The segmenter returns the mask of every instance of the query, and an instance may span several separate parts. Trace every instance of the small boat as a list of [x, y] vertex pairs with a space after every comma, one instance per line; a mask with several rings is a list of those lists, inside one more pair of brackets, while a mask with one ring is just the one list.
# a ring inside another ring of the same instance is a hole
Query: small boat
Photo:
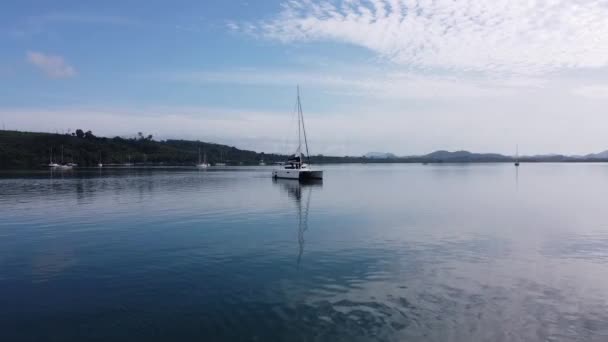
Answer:
[[57, 163], [53, 162], [53, 150], [51, 147], [50, 151], [50, 155], [49, 162], [48, 166], [51, 168], [58, 168], [60, 165]]
[[64, 147], [65, 146], [61, 145], [61, 163], [58, 167], [58, 168], [63, 169], [72, 169], [75, 165], [76, 164], [70, 163], [64, 163]]
[[218, 167], [222, 167], [226, 166], [226, 163], [224, 161], [223, 151], [220, 151], [220, 158], [221, 162], [218, 162], [214, 163], [214, 166]]
[[[289, 157], [283, 168], [273, 170], [272, 174], [273, 178], [290, 179], [296, 179], [300, 181], [315, 180], [321, 180], [323, 177], [323, 171], [314, 169], [310, 166], [307, 140], [301, 103], [299, 88], [298, 86], [297, 91], [298, 130], [298, 146], [295, 153]], [[303, 134], [306, 153], [305, 157], [302, 150], [302, 136]]]
[[201, 161], [201, 151], [199, 147], [198, 154], [198, 162], [196, 166], [196, 167], [201, 169], [205, 169], [209, 167], [209, 165], [207, 162], [207, 156], [205, 152], [203, 161]]
[[518, 152], [518, 145], [516, 145], [516, 152], [514, 165], [517, 167], [519, 167], [520, 164]]
[[123, 166], [128, 167], [132, 167], [134, 165], [131, 161], [131, 156], [129, 155], [127, 155], [128, 162], [124, 163]]
[[266, 164], [262, 158], [259, 163], [259, 166], [266, 166]]

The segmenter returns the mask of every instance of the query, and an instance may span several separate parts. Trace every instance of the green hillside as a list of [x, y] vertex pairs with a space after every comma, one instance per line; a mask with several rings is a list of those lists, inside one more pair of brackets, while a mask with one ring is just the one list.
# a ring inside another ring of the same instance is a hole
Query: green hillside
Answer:
[[156, 141], [150, 136], [139, 135], [135, 138], [125, 138], [117, 137], [113, 138], [95, 137], [92, 132], [85, 132], [79, 130], [73, 134], [60, 134], [21, 132], [17, 131], [0, 131], [0, 169], [33, 168], [45, 167], [49, 162], [52, 149], [54, 162], [61, 162], [61, 149], [63, 145], [63, 159], [65, 163], [72, 162], [84, 167], [97, 165], [100, 159], [103, 164], [123, 164], [129, 161], [135, 164], [160, 165], [194, 165], [198, 160], [198, 152], [199, 148], [207, 154], [208, 162], [212, 163], [223, 162], [230, 165], [236, 165], [240, 164], [249, 165], [258, 164], [261, 158], [268, 162], [284, 160], [284, 156], [274, 155], [266, 155], [252, 151], [242, 150], [229, 146], [197, 141], [175, 140]]

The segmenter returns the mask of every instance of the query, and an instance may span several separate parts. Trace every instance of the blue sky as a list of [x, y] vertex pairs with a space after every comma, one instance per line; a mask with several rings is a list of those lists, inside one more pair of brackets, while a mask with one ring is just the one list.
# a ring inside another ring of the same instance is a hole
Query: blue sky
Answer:
[[179, 137], [221, 142], [261, 151], [286, 152], [292, 122], [296, 83], [301, 85], [313, 153], [356, 154], [379, 150], [402, 154], [424, 153], [437, 149], [463, 149], [512, 153], [517, 142], [524, 153], [585, 153], [607, 149], [605, 108], [608, 103], [608, 7], [603, 1], [585, 0], [508, 1], [308, 0], [274, 1], [115, 1], [93, 2], [71, 1], [14, 1], [3, 4], [0, 13], [0, 120], [10, 129], [61, 132], [83, 127], [103, 135], [132, 135], [141, 130], [162, 139]]

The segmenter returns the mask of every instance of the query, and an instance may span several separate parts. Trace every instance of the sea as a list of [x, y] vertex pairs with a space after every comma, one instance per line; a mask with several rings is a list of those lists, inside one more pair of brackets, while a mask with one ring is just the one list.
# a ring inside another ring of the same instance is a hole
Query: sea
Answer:
[[442, 164], [380, 164], [322, 165], [324, 181], [309, 184], [271, 178], [272, 167], [178, 168], [77, 169], [65, 171], [5, 171], [0, 173], [0, 341], [524, 341], [608, 341], [608, 163], [524, 163], [518, 168], [511, 164]]

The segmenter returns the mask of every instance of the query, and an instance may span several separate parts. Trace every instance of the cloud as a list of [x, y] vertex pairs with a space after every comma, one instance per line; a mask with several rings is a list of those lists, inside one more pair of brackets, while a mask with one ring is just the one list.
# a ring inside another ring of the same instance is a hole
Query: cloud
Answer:
[[72, 77], [76, 75], [76, 71], [71, 65], [67, 64], [61, 56], [51, 55], [46, 54], [38, 52], [28, 51], [26, 55], [27, 61], [36, 67], [44, 72], [48, 77], [55, 78], [68, 78]]
[[608, 5], [603, 0], [464, 0], [460, 1], [448, 0], [291, 0], [282, 4], [281, 11], [272, 19], [255, 22], [231, 23], [231, 29], [286, 43], [297, 42], [332, 41], [346, 43], [365, 48], [394, 63], [425, 69], [435, 68], [460, 71], [509, 72], [532, 74], [543, 73], [558, 69], [603, 67], [608, 65]]

